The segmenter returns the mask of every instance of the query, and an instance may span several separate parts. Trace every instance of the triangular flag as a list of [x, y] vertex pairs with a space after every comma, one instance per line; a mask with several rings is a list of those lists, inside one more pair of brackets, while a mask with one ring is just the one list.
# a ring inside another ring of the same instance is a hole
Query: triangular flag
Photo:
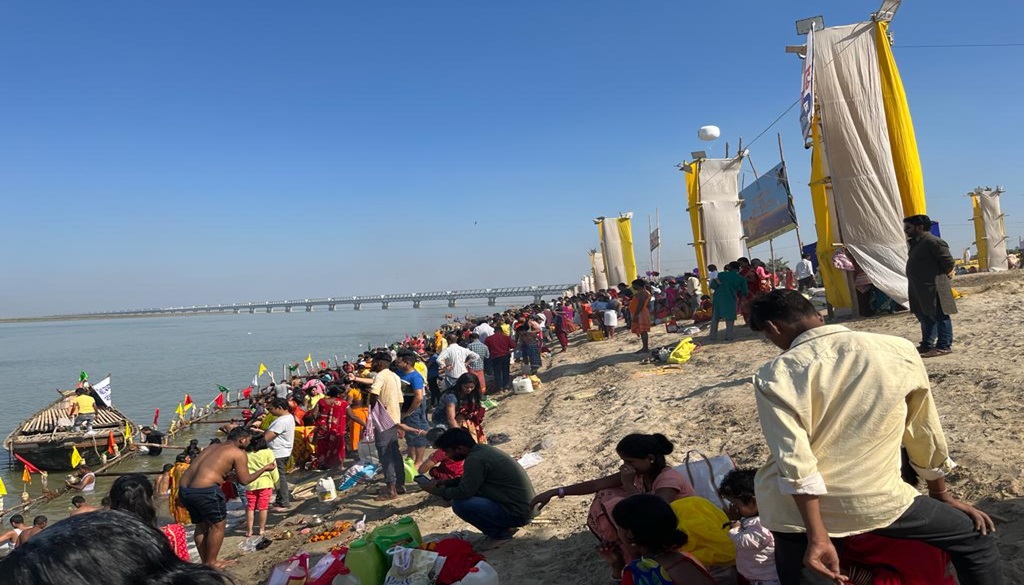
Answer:
[[88, 380], [88, 375], [85, 371], [81, 371], [80, 373], [79, 380], [80, 383]]
[[115, 454], [116, 443], [115, 440], [114, 435], [112, 430], [110, 430], [108, 435], [107, 448], [107, 452], [112, 455]]
[[25, 469], [31, 473], [41, 473], [41, 470], [29, 462], [19, 455], [15, 454], [15, 458], [19, 460], [24, 465]]
[[215, 403], [218, 408], [224, 408], [225, 404], [225, 399], [224, 394], [218, 394], [214, 401], [214, 405]]
[[254, 375], [253, 381], [252, 381], [250, 386], [253, 387], [258, 387], [259, 384], [258, 379], [258, 375]]
[[160, 410], [161, 409], [157, 408], [155, 410], [153, 422], [153, 427], [157, 429], [158, 425]]
[[251, 395], [253, 390], [253, 386], [249, 386], [242, 391], [242, 395], [244, 399], [249, 399]]
[[127, 421], [125, 423], [124, 436], [125, 442], [126, 444], [132, 441], [132, 435], [130, 427]]
[[31, 484], [32, 480], [31, 479], [31, 475], [29, 470], [26, 466], [23, 471], [22, 477], [23, 483], [30, 484]]
[[268, 371], [267, 367], [262, 363], [260, 363], [258, 372], [257, 376], [261, 376]]
[[7, 489], [1, 477], [0, 480], [0, 497], [7, 495]]
[[194, 407], [193, 401], [192, 400], [189, 394], [186, 394], [185, 397], [183, 405], [186, 412], [189, 409]]
[[306, 359], [304, 361], [307, 363], [312, 363], [313, 361], [311, 354], [308, 354]]
[[71, 455], [71, 468], [75, 469], [84, 462], [84, 461], [76, 447], [73, 446], [73, 449]]
[[179, 402], [179, 403], [175, 411], [175, 412], [179, 417], [183, 417], [185, 412], [181, 402]]
[[218, 390], [222, 393], [229, 393], [230, 391], [231, 390], [221, 385], [217, 385]]

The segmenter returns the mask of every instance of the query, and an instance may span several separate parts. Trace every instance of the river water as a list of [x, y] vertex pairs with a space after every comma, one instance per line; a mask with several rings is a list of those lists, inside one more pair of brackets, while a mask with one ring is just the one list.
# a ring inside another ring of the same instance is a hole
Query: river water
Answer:
[[[20, 422], [56, 398], [55, 388], [73, 388], [80, 371], [85, 370], [94, 384], [108, 374], [112, 375], [112, 403], [141, 426], [152, 422], [155, 408], [160, 408], [160, 428], [166, 431], [177, 405], [188, 392], [197, 404], [205, 405], [216, 397], [218, 383], [234, 390], [248, 386], [262, 361], [281, 379], [283, 364], [301, 361], [311, 352], [315, 361], [343, 360], [363, 352], [369, 344], [379, 346], [422, 331], [431, 332], [444, 321], [445, 314], [487, 314], [495, 311], [481, 301], [451, 309], [446, 306], [398, 307], [357, 311], [232, 314], [0, 324], [0, 433], [5, 438]], [[5, 508], [18, 504], [22, 486], [20, 469], [6, 468], [8, 454], [4, 454], [0, 473], [9, 493], [4, 499]], [[115, 471], [158, 470], [181, 451], [166, 450], [159, 457], [137, 457]], [[52, 520], [66, 516], [71, 498], [64, 497], [29, 513], [47, 515]], [[195, 435], [188, 432], [175, 436], [173, 444], [182, 444], [197, 437], [203, 446], [213, 434], [215, 425], [196, 425]], [[98, 504], [114, 478], [100, 478], [92, 503]], [[61, 487], [66, 473], [50, 473], [50, 488]], [[33, 497], [42, 492], [37, 474], [28, 490]]]

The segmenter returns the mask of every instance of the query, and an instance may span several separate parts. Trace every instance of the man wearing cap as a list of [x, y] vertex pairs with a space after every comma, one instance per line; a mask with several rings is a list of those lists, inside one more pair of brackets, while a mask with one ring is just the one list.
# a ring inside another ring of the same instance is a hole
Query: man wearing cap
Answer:
[[910, 308], [921, 324], [922, 338], [918, 350], [923, 357], [935, 357], [949, 354], [952, 350], [953, 334], [950, 315], [957, 312], [952, 292], [951, 280], [955, 262], [950, 253], [948, 243], [930, 233], [932, 222], [927, 215], [914, 215], [904, 219], [904, 231], [908, 238], [909, 249], [906, 270]]

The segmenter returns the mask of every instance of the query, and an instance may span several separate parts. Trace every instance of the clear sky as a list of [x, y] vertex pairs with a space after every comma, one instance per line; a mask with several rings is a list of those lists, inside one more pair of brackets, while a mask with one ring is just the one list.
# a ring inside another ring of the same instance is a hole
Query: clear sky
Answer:
[[[646, 242], [647, 215], [661, 210], [664, 273], [694, 268], [681, 174], [673, 166], [699, 147], [721, 156], [725, 141], [751, 140], [798, 98], [800, 62], [782, 47], [800, 43], [793, 21], [821, 13], [832, 26], [866, 19], [880, 2], [755, 1], [688, 3], [654, 0], [643, 2], [136, 2], [7, 2], [0, 12], [0, 200], [4, 214], [0, 317], [251, 300], [574, 282], [589, 268], [587, 253], [597, 242], [592, 218], [629, 210], [637, 214], [635, 239]], [[1024, 48], [905, 48], [901, 45], [1020, 42], [1023, 7], [1013, 1], [907, 1], [891, 28], [921, 147], [930, 214], [940, 222], [955, 254], [972, 242], [968, 191], [979, 185], [1006, 185], [1003, 204], [1013, 242], [1024, 230], [1024, 169], [1020, 159]], [[778, 162], [775, 131], [782, 131], [804, 240], [814, 240], [807, 186], [809, 154], [801, 148], [796, 108], [752, 147], [758, 171]], [[711, 145], [697, 141], [696, 128], [718, 124], [724, 137]], [[795, 237], [777, 239], [776, 254], [795, 259]], [[639, 245], [638, 263], [647, 270], [646, 248]]]

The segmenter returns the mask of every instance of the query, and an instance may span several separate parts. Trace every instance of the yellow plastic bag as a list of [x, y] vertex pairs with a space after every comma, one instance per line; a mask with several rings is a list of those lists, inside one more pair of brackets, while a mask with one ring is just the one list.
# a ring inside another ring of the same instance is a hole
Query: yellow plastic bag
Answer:
[[708, 500], [697, 496], [690, 496], [672, 502], [671, 506], [678, 520], [678, 528], [688, 535], [688, 543], [681, 548], [695, 557], [706, 567], [731, 564], [735, 563], [735, 547], [723, 526], [729, 521], [724, 511]]
[[693, 342], [692, 337], [687, 337], [680, 341], [673, 350], [667, 359], [667, 363], [672, 364], [681, 364], [685, 363], [691, 358], [693, 353], [697, 346]]

